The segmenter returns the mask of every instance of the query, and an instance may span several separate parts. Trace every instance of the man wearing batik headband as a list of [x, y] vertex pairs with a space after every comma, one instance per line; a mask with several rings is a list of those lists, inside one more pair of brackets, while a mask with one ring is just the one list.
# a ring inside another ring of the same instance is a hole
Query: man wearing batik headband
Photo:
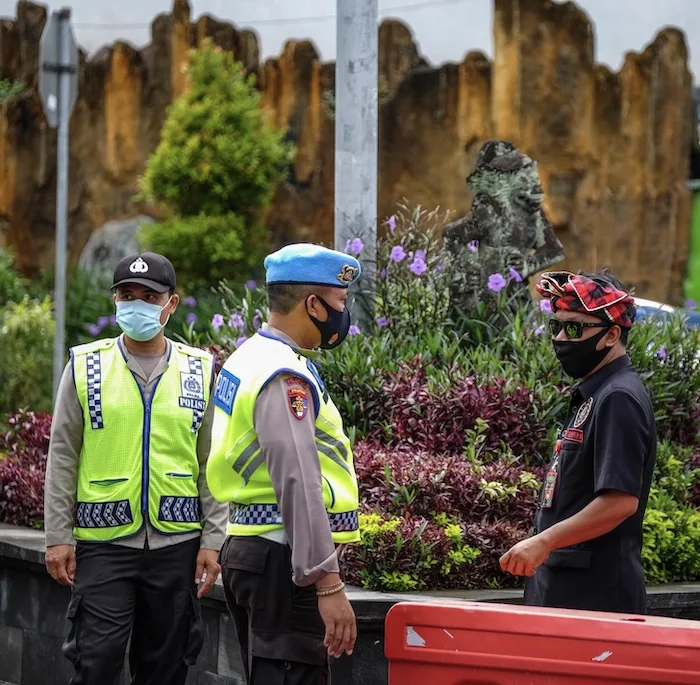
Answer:
[[646, 613], [645, 583], [641, 559], [642, 527], [656, 456], [656, 432], [653, 409], [647, 393], [626, 352], [627, 337], [635, 319], [634, 301], [620, 282], [609, 274], [584, 275], [561, 272], [543, 274], [537, 291], [551, 302], [553, 317], [549, 323], [556, 354], [566, 374], [580, 380], [571, 390], [570, 409], [556, 444], [540, 495], [534, 535], [512, 547], [500, 560], [503, 571], [527, 578], [524, 601], [529, 605], [626, 613]]

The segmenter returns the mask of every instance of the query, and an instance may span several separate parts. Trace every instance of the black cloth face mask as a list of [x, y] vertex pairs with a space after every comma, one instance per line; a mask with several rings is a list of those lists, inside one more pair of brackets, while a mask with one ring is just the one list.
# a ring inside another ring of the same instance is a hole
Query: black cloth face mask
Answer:
[[600, 350], [596, 349], [597, 344], [607, 333], [610, 328], [606, 328], [596, 335], [582, 341], [574, 341], [570, 340], [560, 341], [554, 340], [553, 343], [556, 355], [560, 362], [566, 374], [575, 379], [584, 378], [594, 370], [607, 356], [613, 348], [605, 346]]
[[350, 313], [347, 307], [341, 311], [337, 310], [331, 306], [321, 297], [316, 295], [317, 299], [323, 304], [327, 311], [328, 317], [326, 321], [321, 321], [314, 317], [307, 311], [309, 317], [321, 334], [321, 344], [318, 346], [322, 349], [333, 349], [341, 344], [347, 336], [350, 328]]

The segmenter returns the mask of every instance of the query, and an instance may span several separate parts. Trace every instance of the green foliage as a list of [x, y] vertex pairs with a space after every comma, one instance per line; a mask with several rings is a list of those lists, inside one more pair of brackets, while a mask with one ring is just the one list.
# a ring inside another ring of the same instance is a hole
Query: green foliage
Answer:
[[161, 203], [175, 215], [168, 221], [142, 228], [141, 240], [144, 247], [167, 254], [173, 263], [180, 279], [190, 289], [208, 287], [225, 278], [239, 285], [260, 271], [264, 255], [268, 250], [267, 236], [262, 221], [263, 212], [291, 159], [292, 149], [283, 141], [283, 134], [267, 125], [252, 75], [246, 75], [242, 66], [233, 56], [207, 41], [194, 53], [187, 71], [191, 87], [170, 107], [159, 146], [148, 162], [147, 169], [141, 181], [141, 192], [147, 199]]
[[255, 88], [253, 76], [245, 74], [242, 64], [236, 61], [231, 53], [224, 51], [207, 41], [199, 50], [194, 51], [187, 72], [191, 87], [170, 107], [159, 147], [150, 159], [141, 186], [145, 195], [160, 202], [179, 215], [190, 216], [201, 214], [222, 215], [234, 212], [247, 219], [257, 214], [269, 201], [292, 152], [283, 140], [283, 134], [266, 125], [260, 94]]
[[2, 79], [0, 82], [0, 104], [4, 103], [5, 101], [18, 95], [24, 90], [24, 84], [19, 81], [11, 81], [8, 79]]
[[643, 525], [643, 545], [642, 556], [646, 580], [651, 584], [692, 581], [700, 580], [700, 512], [691, 506], [683, 505], [659, 490], [654, 489], [651, 493]]
[[261, 272], [263, 259], [269, 250], [264, 228], [234, 213], [221, 215], [199, 215], [182, 217], [178, 216], [164, 222], [147, 224], [141, 230], [139, 238], [144, 247], [170, 256], [180, 280], [189, 290], [203, 290], [213, 283], [228, 279], [233, 283], [240, 284]]
[[0, 307], [4, 306], [7, 302], [11, 301], [16, 302], [20, 301], [27, 292], [28, 282], [14, 269], [14, 256], [8, 251], [0, 249]]
[[8, 302], [0, 311], [0, 376], [3, 380], [3, 386], [0, 395], [0, 415], [13, 412], [20, 408], [29, 407], [36, 411], [50, 411], [52, 403], [52, 375], [53, 341], [55, 327], [51, 301], [47, 298], [42, 301], [29, 299], [26, 295], [20, 302]]
[[429, 589], [434, 586], [437, 578], [461, 573], [479, 557], [480, 551], [465, 543], [465, 537], [460, 524], [444, 514], [439, 514], [432, 520], [414, 521], [398, 517], [389, 517], [374, 513], [360, 515], [361, 542], [354, 552], [361, 568], [360, 575], [363, 588], [393, 592], [404, 592]]

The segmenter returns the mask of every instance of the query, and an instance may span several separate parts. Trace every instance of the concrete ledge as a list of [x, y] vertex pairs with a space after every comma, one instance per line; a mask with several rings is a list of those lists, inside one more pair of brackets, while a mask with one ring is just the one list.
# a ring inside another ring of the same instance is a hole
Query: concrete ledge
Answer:
[[[70, 664], [61, 656], [60, 647], [66, 631], [65, 613], [70, 591], [51, 580], [44, 567], [44, 532], [0, 524], [0, 685], [63, 685], [70, 677]], [[359, 631], [357, 647], [352, 657], [344, 657], [333, 664], [333, 685], [387, 685], [387, 666], [384, 656], [384, 621], [389, 608], [401, 601], [450, 603], [468, 601], [521, 604], [522, 590], [447, 591], [431, 593], [382, 593], [348, 587], [348, 595], [356, 613]], [[223, 590], [219, 581], [209, 596], [202, 601], [205, 636], [205, 645], [195, 668], [190, 669], [188, 685], [243, 685], [243, 671], [234, 628], [225, 606]], [[678, 584], [648, 588], [649, 614], [700, 620], [700, 584]], [[122, 683], [129, 683], [129, 668], [125, 666]]]

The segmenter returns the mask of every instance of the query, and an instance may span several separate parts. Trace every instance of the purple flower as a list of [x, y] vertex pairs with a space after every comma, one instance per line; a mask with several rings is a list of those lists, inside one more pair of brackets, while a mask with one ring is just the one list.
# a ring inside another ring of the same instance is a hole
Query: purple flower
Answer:
[[385, 317], [379, 317], [376, 321], [377, 325], [381, 328], [383, 328], [389, 325], [389, 320]]
[[417, 276], [422, 275], [428, 268], [425, 262], [417, 256], [414, 259], [414, 260], [410, 266], [410, 270]]
[[697, 307], [697, 302], [693, 299], [688, 299], [685, 304], [685, 308], [689, 310], [690, 311], [695, 311]]
[[404, 249], [401, 245], [397, 245], [392, 248], [390, 255], [390, 259], [395, 262], [398, 263], [402, 261], [406, 258], [406, 253]]
[[235, 313], [231, 315], [228, 326], [234, 329], [243, 329], [245, 326], [245, 322], [240, 313]]
[[219, 331], [224, 324], [224, 318], [222, 314], [215, 314], [211, 322], [212, 327], [215, 331]]
[[188, 326], [192, 326], [197, 320], [197, 316], [195, 313], [191, 312], [187, 315], [186, 319], [186, 323]]
[[117, 324], [117, 319], [116, 315], [112, 315], [109, 320], [111, 325], [114, 326], [118, 325]]
[[387, 275], [387, 270], [386, 268], [382, 268], [379, 275], [381, 279], [385, 279]]
[[253, 319], [253, 327], [256, 331], [261, 326], [263, 315], [260, 309], [256, 309], [255, 315]]
[[257, 288], [257, 284], [255, 280], [250, 280], [246, 282], [246, 287], [251, 291], [255, 291]]
[[471, 253], [477, 253], [479, 248], [479, 241], [477, 240], [472, 240], [467, 246]]
[[656, 356], [662, 361], [666, 360], [667, 356], [667, 351], [664, 345], [660, 346], [656, 352]]
[[513, 281], [517, 283], [521, 283], [523, 279], [522, 278], [522, 277], [518, 271], [512, 267], [509, 268], [509, 273], [510, 277]]
[[193, 297], [191, 296], [187, 296], [183, 301], [184, 305], [190, 308], [194, 308], [197, 304], [197, 300]]
[[102, 329], [108, 326], [110, 322], [110, 320], [108, 316], [102, 316], [98, 318], [97, 325]]
[[542, 299], [539, 304], [540, 310], [545, 313], [550, 314], [553, 312], [550, 300], [546, 299]]
[[348, 330], [348, 335], [353, 336], [359, 335], [361, 331], [360, 331], [359, 327], [355, 325], [351, 325]]
[[396, 227], [396, 219], [395, 215], [393, 215], [388, 219], [387, 224], [392, 234], [393, 232], [394, 234]]
[[417, 250], [415, 254], [415, 257], [420, 260], [425, 261], [426, 259], [426, 251], [424, 250]]
[[248, 337], [246, 336], [240, 336], [236, 341], [236, 347], [240, 347], [242, 344], [248, 340]]
[[439, 263], [435, 266], [434, 271], [436, 272], [440, 272], [444, 271], [445, 267], [446, 266], [442, 263]]
[[89, 325], [88, 330], [91, 336], [95, 337], [99, 335], [102, 329], [96, 324], [93, 324]]
[[506, 287], [507, 283], [504, 277], [500, 273], [496, 273], [489, 276], [488, 281], [488, 287], [491, 291], [495, 293], [499, 293], [502, 289]]
[[534, 330], [534, 334], [537, 336], [541, 335], [544, 332], [545, 328], [544, 324], [543, 324], [539, 326]]
[[347, 241], [346, 246], [346, 252], [358, 255], [361, 253], [364, 246], [363, 241], [359, 238], [355, 238]]

